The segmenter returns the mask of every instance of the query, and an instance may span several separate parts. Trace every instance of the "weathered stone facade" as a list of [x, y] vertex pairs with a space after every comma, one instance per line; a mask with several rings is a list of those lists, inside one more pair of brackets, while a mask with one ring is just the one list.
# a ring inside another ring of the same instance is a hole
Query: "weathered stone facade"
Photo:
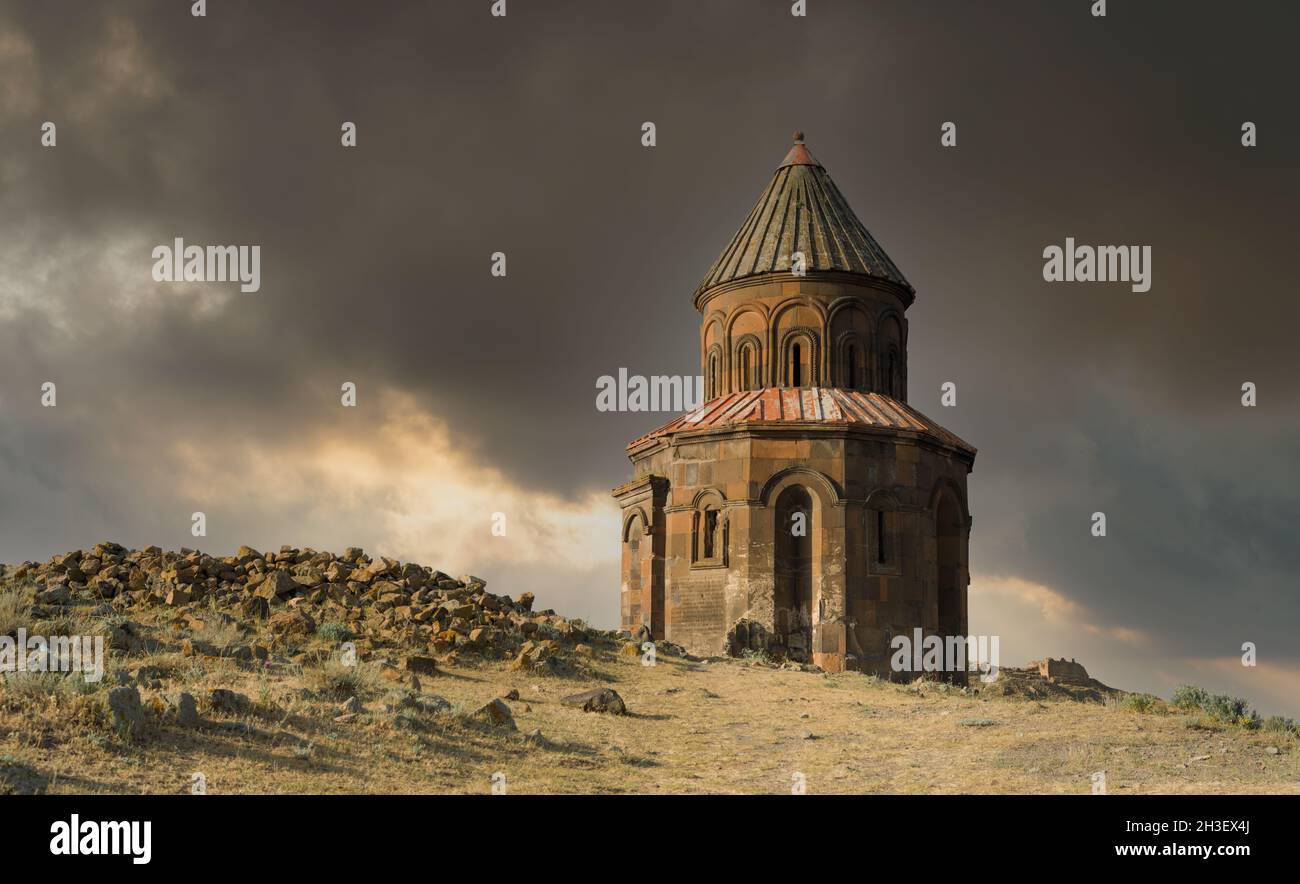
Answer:
[[637, 477], [613, 491], [622, 508], [622, 623], [629, 630], [645, 625], [653, 635], [708, 655], [759, 649], [837, 670], [848, 667], [888, 674], [891, 636], [920, 627], [928, 634], [965, 635], [969, 514], [965, 487], [975, 449], [906, 405], [906, 312], [914, 291], [859, 221], [799, 138], [746, 222], [698, 289], [694, 302], [702, 314], [701, 353], [708, 402], [627, 446]]
[[1039, 674], [1050, 681], [1058, 682], [1086, 684], [1091, 680], [1085, 667], [1072, 658], [1069, 662], [1063, 658], [1055, 659], [1049, 657], [1037, 662]]

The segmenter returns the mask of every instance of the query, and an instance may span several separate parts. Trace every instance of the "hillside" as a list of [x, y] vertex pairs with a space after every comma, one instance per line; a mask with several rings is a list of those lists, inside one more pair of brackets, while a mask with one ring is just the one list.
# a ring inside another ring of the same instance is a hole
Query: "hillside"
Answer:
[[[1094, 772], [1105, 771], [1108, 792], [1300, 792], [1297, 735], [1288, 727], [1245, 727], [1093, 683], [1073, 688], [1042, 679], [1035, 670], [1006, 670], [994, 685], [893, 684], [856, 673], [834, 674], [759, 658], [699, 660], [663, 642], [651, 667], [627, 637], [533, 608], [531, 595], [495, 595], [478, 579], [347, 550], [342, 556], [287, 548], [264, 554], [246, 547], [230, 558], [103, 544], [44, 562], [5, 567], [0, 574], [0, 635], [102, 635], [105, 652], [104, 677], [13, 671], [0, 679], [0, 792], [286, 793], [393, 792], [519, 793], [782, 793], [803, 782], [808, 792], [1088, 793]], [[564, 699], [605, 687], [610, 694]]]

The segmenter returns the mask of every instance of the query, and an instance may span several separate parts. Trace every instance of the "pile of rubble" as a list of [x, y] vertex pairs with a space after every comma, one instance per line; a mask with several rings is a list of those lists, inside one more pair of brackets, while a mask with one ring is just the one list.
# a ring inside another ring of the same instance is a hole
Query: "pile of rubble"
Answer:
[[[299, 659], [312, 636], [348, 646], [360, 658], [396, 659], [395, 667], [415, 673], [433, 673], [439, 664], [472, 655], [488, 659], [510, 659], [513, 669], [559, 670], [592, 653], [592, 644], [611, 644], [620, 637], [546, 611], [533, 611], [533, 594], [525, 592], [516, 599], [487, 592], [485, 580], [472, 576], [453, 577], [430, 567], [367, 555], [359, 548], [348, 548], [342, 555], [287, 547], [264, 553], [243, 545], [233, 556], [219, 557], [195, 551], [164, 552], [156, 546], [134, 551], [114, 543], [55, 556], [47, 562], [0, 566], [0, 592], [25, 591], [31, 596], [31, 620], [49, 620], [77, 611], [98, 615], [109, 624], [109, 647], [130, 653], [161, 646], [193, 656], [214, 655], [265, 660], [276, 654]], [[162, 623], [171, 629], [148, 629], [133, 620], [147, 618]]]

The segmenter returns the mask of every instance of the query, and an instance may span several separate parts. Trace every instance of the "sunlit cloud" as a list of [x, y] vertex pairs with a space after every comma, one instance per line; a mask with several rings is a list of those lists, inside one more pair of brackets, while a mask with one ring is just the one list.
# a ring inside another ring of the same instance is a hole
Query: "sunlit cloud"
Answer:
[[1093, 620], [1094, 616], [1087, 608], [1051, 587], [1015, 576], [973, 576], [970, 592], [972, 600], [986, 595], [1010, 600], [1027, 610], [1036, 612], [1043, 622], [1059, 627], [1066, 626], [1081, 630], [1089, 635], [1137, 647], [1150, 641], [1150, 637], [1142, 631], [1128, 626], [1099, 624]]
[[[517, 487], [496, 468], [478, 462], [460, 446], [447, 425], [419, 409], [413, 397], [394, 392], [377, 393], [375, 403], [352, 409], [338, 405], [338, 418], [331, 427], [324, 422], [276, 442], [245, 445], [229, 438], [177, 438], [171, 448], [178, 465], [176, 491], [189, 500], [204, 501], [216, 511], [247, 509], [250, 488], [258, 517], [286, 527], [284, 533], [350, 546], [365, 541], [373, 553], [435, 564], [473, 563], [478, 567], [531, 564], [551, 569], [617, 568], [618, 509], [606, 495], [593, 494], [571, 499]], [[504, 525], [504, 537], [493, 533], [493, 525]]]

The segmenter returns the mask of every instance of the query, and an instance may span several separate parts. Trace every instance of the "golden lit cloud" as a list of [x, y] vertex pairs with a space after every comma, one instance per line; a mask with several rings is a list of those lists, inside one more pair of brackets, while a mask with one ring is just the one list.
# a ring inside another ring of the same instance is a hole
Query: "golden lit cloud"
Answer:
[[[233, 511], [230, 518], [269, 517], [287, 535], [322, 538], [317, 544], [366, 545], [370, 552], [447, 567], [537, 564], [546, 568], [586, 570], [617, 564], [618, 514], [613, 501], [601, 493], [568, 499], [519, 487], [495, 467], [476, 462], [443, 422], [422, 411], [411, 397], [397, 393], [371, 394], [362, 387], [357, 408], [338, 407], [338, 418], [333, 429], [312, 428], [282, 437], [284, 442], [241, 445], [237, 439], [177, 439], [174, 444], [181, 493], [188, 499], [204, 502], [214, 512]], [[504, 516], [505, 536], [492, 534], [494, 515]]]
[[1066, 626], [1081, 630], [1089, 635], [1137, 647], [1151, 639], [1140, 630], [1125, 626], [1101, 625], [1093, 622], [1094, 614], [1059, 591], [1045, 585], [1013, 576], [972, 576], [971, 593], [972, 601], [978, 596], [992, 596], [1010, 600], [1022, 607], [1036, 611], [1041, 620], [1055, 626]]

